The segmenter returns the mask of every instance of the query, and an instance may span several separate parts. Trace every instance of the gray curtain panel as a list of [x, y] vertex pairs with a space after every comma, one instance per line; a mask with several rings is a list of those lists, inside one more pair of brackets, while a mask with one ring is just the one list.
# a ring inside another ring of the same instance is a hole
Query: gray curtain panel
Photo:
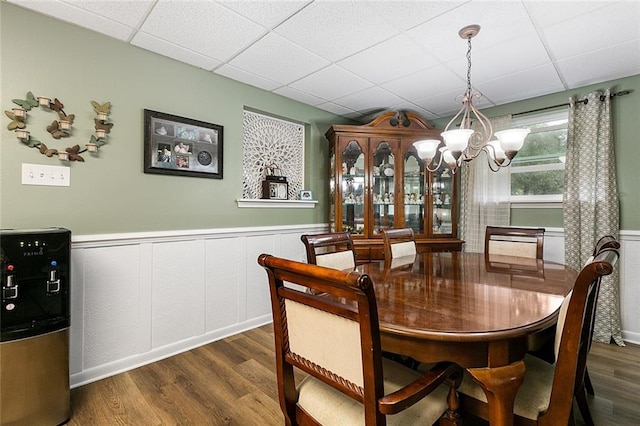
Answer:
[[[596, 242], [601, 236], [612, 235], [619, 239], [619, 203], [617, 189], [613, 138], [611, 127], [610, 90], [589, 93], [585, 98], [587, 103], [579, 102], [574, 98], [570, 99], [563, 205], [565, 236], [565, 262], [579, 271], [592, 254]], [[609, 343], [613, 340], [620, 345], [624, 345], [621, 334], [619, 292], [619, 277], [617, 267], [612, 274], [603, 278], [601, 286], [595, 320], [594, 341]]]

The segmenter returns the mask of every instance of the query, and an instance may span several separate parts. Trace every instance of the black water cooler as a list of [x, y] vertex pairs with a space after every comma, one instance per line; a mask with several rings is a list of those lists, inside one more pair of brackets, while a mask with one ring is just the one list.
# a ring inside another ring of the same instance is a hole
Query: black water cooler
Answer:
[[69, 337], [70, 315], [69, 292], [71, 231], [60, 228], [27, 230], [0, 230], [1, 254], [0, 258], [2, 302], [0, 324], [0, 425], [57, 425], [66, 423], [70, 416], [69, 357]]

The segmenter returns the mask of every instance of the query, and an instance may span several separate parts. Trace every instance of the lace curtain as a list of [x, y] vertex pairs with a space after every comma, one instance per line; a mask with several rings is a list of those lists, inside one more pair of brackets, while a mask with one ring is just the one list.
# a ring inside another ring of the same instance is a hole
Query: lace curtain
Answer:
[[[485, 231], [487, 225], [500, 226], [508, 226], [510, 222], [510, 205], [509, 201], [510, 177], [507, 169], [501, 169], [497, 172], [492, 172], [487, 163], [486, 153], [481, 153], [478, 157], [465, 165], [461, 169], [460, 223], [458, 227], [460, 238], [465, 241], [463, 250], [469, 252], [483, 252]], [[509, 128], [511, 123], [511, 116], [503, 116], [490, 119], [494, 132]]]
[[[614, 151], [611, 124], [610, 90], [593, 92], [586, 96], [587, 101], [586, 105], [571, 98], [570, 102], [563, 202], [565, 237], [565, 263], [579, 271], [591, 255], [596, 242], [601, 236], [611, 235], [619, 239], [619, 203], [617, 191]], [[593, 340], [609, 344], [612, 339], [619, 345], [624, 345], [621, 335], [618, 268], [614, 268], [614, 273], [602, 279], [596, 313]]]

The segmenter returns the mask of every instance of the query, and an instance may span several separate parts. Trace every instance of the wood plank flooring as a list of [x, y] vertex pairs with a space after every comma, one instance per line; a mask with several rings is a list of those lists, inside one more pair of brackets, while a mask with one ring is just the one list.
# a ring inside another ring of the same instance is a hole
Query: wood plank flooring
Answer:
[[[71, 393], [72, 417], [69, 426], [123, 425], [283, 425], [283, 418], [277, 400], [272, 325], [266, 325], [121, 374], [73, 389]], [[640, 425], [640, 346], [632, 345], [622, 347], [594, 343], [588, 361], [589, 369], [596, 395], [589, 400], [596, 425]], [[577, 424], [582, 425], [582, 419], [576, 414]], [[466, 424], [483, 424], [470, 421]]]

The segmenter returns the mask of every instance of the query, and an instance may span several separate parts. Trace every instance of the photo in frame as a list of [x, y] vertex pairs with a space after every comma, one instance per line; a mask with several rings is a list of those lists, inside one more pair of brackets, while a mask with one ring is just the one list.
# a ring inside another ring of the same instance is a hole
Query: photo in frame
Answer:
[[144, 173], [186, 176], [222, 179], [223, 161], [223, 126], [155, 111], [144, 109]]

